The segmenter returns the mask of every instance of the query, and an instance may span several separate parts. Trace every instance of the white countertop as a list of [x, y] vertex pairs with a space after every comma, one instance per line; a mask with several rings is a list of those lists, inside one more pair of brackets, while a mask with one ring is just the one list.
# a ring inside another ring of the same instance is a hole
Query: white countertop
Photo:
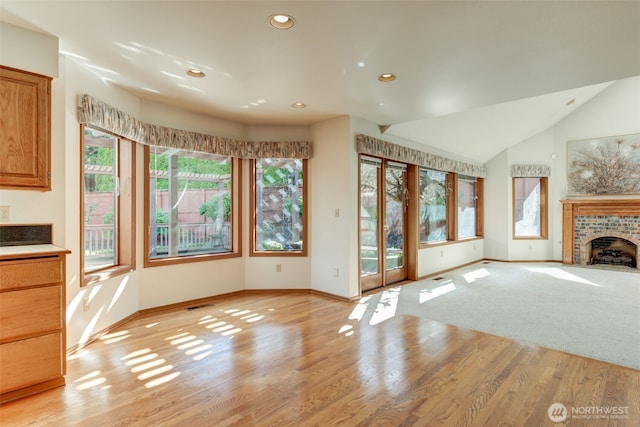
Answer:
[[52, 244], [40, 244], [36, 245], [28, 245], [6, 246], [0, 246], [0, 258], [23, 256], [38, 256], [50, 254], [69, 253], [71, 252], [68, 250]]

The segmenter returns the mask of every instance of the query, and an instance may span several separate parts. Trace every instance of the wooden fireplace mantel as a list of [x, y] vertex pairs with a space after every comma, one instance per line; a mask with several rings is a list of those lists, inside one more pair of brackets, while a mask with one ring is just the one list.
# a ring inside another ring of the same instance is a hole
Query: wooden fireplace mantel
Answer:
[[564, 264], [574, 264], [574, 220], [576, 216], [590, 215], [601, 216], [640, 216], [640, 199], [576, 199], [574, 200], [560, 200], [563, 206], [562, 260]]

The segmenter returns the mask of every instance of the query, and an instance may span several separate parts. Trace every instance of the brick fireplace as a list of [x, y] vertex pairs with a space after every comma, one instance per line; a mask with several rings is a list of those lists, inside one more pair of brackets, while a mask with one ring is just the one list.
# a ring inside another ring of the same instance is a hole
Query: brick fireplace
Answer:
[[561, 200], [563, 207], [563, 227], [562, 256], [564, 264], [576, 264], [585, 265], [599, 263], [621, 265], [640, 269], [640, 199], [619, 199], [613, 200], [596, 199], [592, 200]]

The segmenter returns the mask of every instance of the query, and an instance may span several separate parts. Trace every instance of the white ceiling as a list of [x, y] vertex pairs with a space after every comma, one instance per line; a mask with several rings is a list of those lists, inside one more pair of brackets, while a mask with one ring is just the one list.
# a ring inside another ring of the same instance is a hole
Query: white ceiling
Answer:
[[[340, 115], [355, 115], [381, 125], [390, 125], [387, 133], [483, 163], [507, 147], [553, 125], [616, 80], [640, 75], [640, 1], [237, 1], [0, 1], [0, 20], [59, 37], [60, 50], [110, 82], [141, 97], [230, 120], [250, 124], [308, 124]], [[297, 24], [290, 30], [274, 30], [267, 20], [272, 13], [289, 13]], [[194, 66], [208, 73], [204, 79], [193, 79], [184, 72]], [[392, 71], [398, 78], [389, 84], [377, 81], [378, 74]], [[307, 109], [292, 109], [293, 102], [305, 102]]]

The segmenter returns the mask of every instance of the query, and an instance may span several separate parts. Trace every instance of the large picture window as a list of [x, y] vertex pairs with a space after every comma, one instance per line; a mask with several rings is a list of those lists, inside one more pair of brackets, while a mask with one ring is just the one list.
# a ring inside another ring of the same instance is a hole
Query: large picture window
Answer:
[[513, 235], [515, 239], [522, 238], [547, 238], [547, 178], [543, 177], [539, 178], [535, 177], [513, 177]]
[[134, 181], [135, 143], [93, 128], [82, 126], [83, 175], [81, 196], [82, 218], [82, 267], [84, 274], [84, 285], [134, 269]]
[[482, 221], [481, 217], [482, 209], [482, 201], [481, 197], [482, 193], [481, 180], [477, 178], [462, 175], [458, 175], [456, 188], [457, 194], [457, 235], [458, 239], [463, 239], [482, 235]]
[[298, 159], [256, 159], [251, 162], [252, 180], [251, 210], [252, 214], [251, 229], [251, 255], [306, 255], [308, 243], [306, 236], [306, 217], [307, 211], [305, 207], [306, 193], [306, 160]]
[[453, 190], [448, 184], [447, 173], [428, 169], [420, 169], [419, 195], [420, 201], [420, 243], [430, 243], [447, 241], [448, 237], [448, 200]]
[[146, 219], [148, 224], [146, 241], [147, 265], [159, 265], [163, 261], [176, 262], [200, 260], [208, 257], [233, 254], [237, 252], [237, 233], [235, 227], [238, 209], [236, 201], [234, 160], [230, 157], [156, 146], [145, 148], [146, 172]]

